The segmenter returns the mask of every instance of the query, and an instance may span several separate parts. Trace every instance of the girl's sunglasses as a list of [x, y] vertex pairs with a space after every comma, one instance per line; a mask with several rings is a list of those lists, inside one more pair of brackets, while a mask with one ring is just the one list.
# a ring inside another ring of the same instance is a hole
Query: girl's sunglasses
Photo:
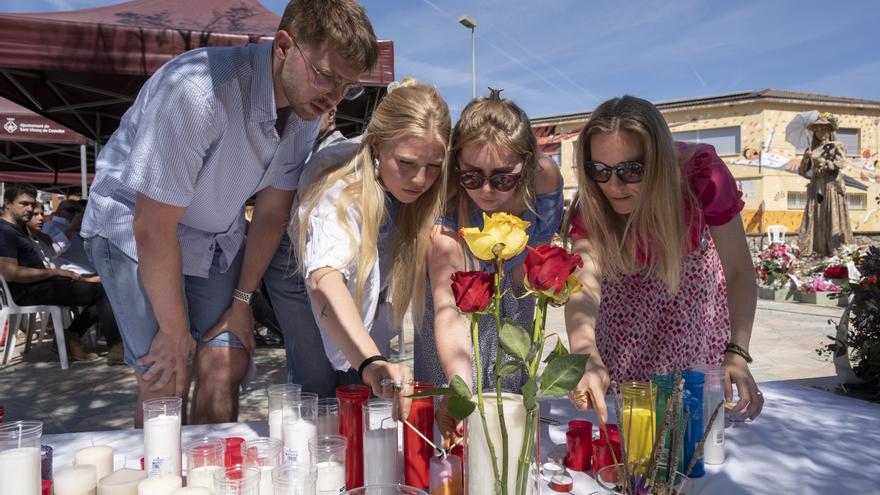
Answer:
[[522, 173], [503, 173], [495, 174], [489, 177], [484, 176], [480, 171], [463, 171], [456, 168], [460, 183], [465, 189], [474, 190], [481, 188], [487, 180], [492, 188], [501, 192], [506, 192], [512, 190], [517, 184], [521, 177]]
[[584, 171], [589, 178], [598, 183], [605, 183], [609, 181], [614, 173], [622, 182], [630, 184], [641, 182], [645, 171], [645, 166], [642, 162], [634, 161], [627, 161], [621, 162], [614, 166], [610, 166], [600, 161], [588, 161], [584, 161]]

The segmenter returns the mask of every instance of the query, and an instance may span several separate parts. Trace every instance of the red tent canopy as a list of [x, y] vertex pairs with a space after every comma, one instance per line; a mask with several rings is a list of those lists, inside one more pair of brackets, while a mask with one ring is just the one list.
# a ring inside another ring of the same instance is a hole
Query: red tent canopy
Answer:
[[[185, 51], [204, 46], [228, 46], [270, 40], [281, 19], [256, 0], [214, 0], [207, 2], [168, 0], [135, 0], [105, 7], [74, 11], [0, 15], [0, 95], [52, 119], [98, 142], [104, 142], [116, 128], [120, 119], [149, 75], [167, 61]], [[353, 122], [364, 123], [383, 92], [383, 88], [394, 79], [392, 41], [381, 41], [379, 62], [374, 70], [362, 76], [361, 81], [372, 88], [361, 100], [340, 105], [339, 114]]]

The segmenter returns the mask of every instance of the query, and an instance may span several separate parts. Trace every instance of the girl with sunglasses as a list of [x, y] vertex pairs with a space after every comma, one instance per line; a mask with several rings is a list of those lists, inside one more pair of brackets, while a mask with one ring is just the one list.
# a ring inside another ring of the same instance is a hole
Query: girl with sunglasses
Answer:
[[747, 366], [751, 360], [748, 351], [757, 298], [753, 267], [740, 214], [744, 205], [732, 174], [711, 146], [675, 143], [662, 114], [650, 102], [629, 96], [606, 101], [596, 109], [578, 137], [578, 199], [569, 216], [574, 250], [582, 256], [585, 266], [577, 273], [584, 289], [573, 295], [565, 307], [566, 324], [572, 351], [590, 355], [585, 374], [570, 396], [579, 409], [594, 408], [602, 418], [608, 418], [604, 398], [611, 381], [649, 380], [651, 376], [700, 365], [724, 365], [727, 401], [732, 399], [732, 384], [736, 384], [740, 399], [734, 409], [753, 419], [760, 413], [764, 401]]
[[[454, 272], [481, 269], [491, 271], [492, 267], [472, 257], [458, 232], [460, 228], [483, 227], [483, 213], [506, 212], [516, 215], [531, 223], [528, 229], [529, 243], [533, 247], [550, 241], [560, 224], [563, 210], [562, 181], [558, 166], [540, 152], [527, 115], [509, 99], [501, 99], [499, 90], [491, 90], [490, 97], [478, 97], [467, 105], [453, 131], [450, 152], [445, 210], [434, 229], [428, 256], [428, 275], [430, 291], [427, 295], [424, 316], [413, 315], [416, 323], [414, 371], [417, 379], [438, 384], [448, 383], [455, 375], [462, 377], [472, 389], [476, 372], [468, 323], [457, 309], [451, 288], [451, 277]], [[524, 251], [520, 256], [507, 262], [505, 268], [509, 275], [503, 279], [502, 314], [530, 328], [534, 312], [534, 298], [516, 299], [521, 294], [525, 273], [522, 265], [526, 255]], [[480, 354], [486, 357], [482, 363], [485, 388], [495, 389], [494, 358], [499, 344], [492, 315], [482, 315], [480, 319]], [[447, 438], [460, 435], [461, 424], [455, 424], [445, 412], [445, 400], [438, 415], [441, 431]], [[519, 392], [526, 375], [504, 376], [503, 385], [504, 390]]]
[[407, 418], [410, 400], [405, 397], [413, 392], [412, 370], [404, 364], [388, 362], [370, 335], [382, 291], [386, 289], [392, 303], [394, 324], [399, 326], [411, 302], [421, 307], [422, 299], [414, 300], [411, 294], [423, 292], [426, 251], [443, 192], [443, 170], [446, 166], [451, 123], [447, 105], [435, 88], [406, 78], [381, 101], [361, 139], [333, 144], [317, 152], [301, 182], [309, 185], [300, 191], [295, 212], [301, 221], [292, 223], [290, 234], [315, 320], [323, 340], [323, 351], [336, 371], [355, 371], [376, 396], [395, 399], [394, 418]]

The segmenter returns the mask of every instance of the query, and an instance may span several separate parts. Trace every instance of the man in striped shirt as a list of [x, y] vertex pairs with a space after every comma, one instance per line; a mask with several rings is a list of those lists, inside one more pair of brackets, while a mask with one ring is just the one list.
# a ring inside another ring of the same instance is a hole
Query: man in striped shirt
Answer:
[[[97, 159], [97, 172], [81, 232], [110, 299], [124, 339], [126, 362], [135, 370], [139, 385], [139, 402], [135, 412], [136, 425], [143, 424], [141, 401], [166, 395], [187, 398], [193, 373], [195, 377], [192, 422], [197, 423], [236, 421], [238, 409], [238, 386], [246, 373], [254, 346], [252, 315], [248, 303], [281, 239], [302, 168], [317, 135], [320, 116], [345, 98], [354, 98], [363, 92], [357, 77], [374, 66], [379, 48], [366, 12], [353, 0], [297, 0], [288, 4], [272, 44], [197, 49], [180, 55], [159, 69], [146, 83]], [[256, 207], [246, 237], [243, 207], [245, 201], [256, 193]]]

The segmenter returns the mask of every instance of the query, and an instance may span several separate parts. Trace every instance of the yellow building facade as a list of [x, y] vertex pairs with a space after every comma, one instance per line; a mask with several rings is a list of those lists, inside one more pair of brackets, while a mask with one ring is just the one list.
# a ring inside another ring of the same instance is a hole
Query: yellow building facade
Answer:
[[[656, 103], [667, 121], [676, 140], [713, 144], [736, 178], [746, 204], [742, 216], [748, 232], [761, 234], [770, 225], [784, 225], [790, 233], [797, 231], [802, 219], [808, 181], [794, 173], [804, 150], [797, 150], [786, 141], [786, 127], [798, 113], [808, 111], [831, 112], [839, 117], [838, 140], [847, 144], [849, 164], [844, 172], [847, 178], [847, 199], [853, 232], [880, 232], [880, 168], [877, 161], [880, 155], [880, 101], [858, 99], [776, 90], [766, 90], [709, 97]], [[573, 197], [577, 182], [574, 156], [577, 145], [577, 133], [589, 118], [590, 112], [534, 118], [532, 124], [544, 148], [560, 165], [563, 174], [567, 199]], [[749, 149], [756, 151], [747, 160], [743, 154]]]

